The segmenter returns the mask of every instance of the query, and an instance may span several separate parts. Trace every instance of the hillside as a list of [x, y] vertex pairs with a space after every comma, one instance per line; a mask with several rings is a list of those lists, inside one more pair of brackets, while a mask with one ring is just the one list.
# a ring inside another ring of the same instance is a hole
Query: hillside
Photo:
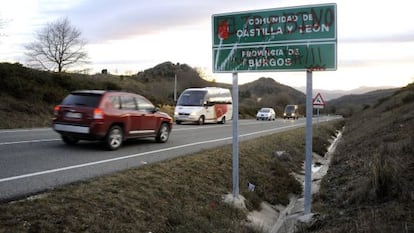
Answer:
[[[321, 93], [325, 101], [327, 101], [340, 98], [340, 97], [348, 95], [359, 95], [378, 90], [395, 89], [397, 88], [395, 87], [389, 86], [373, 87], [369, 87], [363, 86], [358, 88], [349, 90], [333, 90], [317, 89], [313, 89], [313, 96], [316, 96], [317, 93]], [[306, 87], [297, 87], [296, 89], [304, 93], [306, 92]]]
[[[91, 75], [67, 73], [55, 73], [35, 70], [25, 67], [20, 64], [0, 63], [0, 116], [4, 119], [0, 123], [0, 128], [24, 128], [49, 126], [53, 108], [57, 104], [71, 91], [81, 89], [124, 90], [141, 94], [145, 96], [168, 113], [172, 114], [171, 107], [162, 108], [174, 105], [174, 91], [175, 74], [177, 78], [177, 97], [185, 88], [196, 87], [217, 86], [232, 89], [232, 85], [205, 81], [196, 70], [185, 64], [174, 64], [170, 62], [165, 62], [132, 76], [118, 76], [107, 74], [99, 74]], [[240, 102], [239, 106], [240, 118], [251, 118], [255, 116], [258, 109], [262, 107], [274, 107], [280, 116], [284, 105], [291, 103], [299, 104], [304, 103], [305, 98], [303, 93], [269, 79], [262, 78], [254, 82], [239, 86]]]
[[258, 110], [262, 107], [271, 107], [275, 109], [277, 116], [282, 117], [285, 105], [290, 104], [296, 104], [300, 106], [302, 112], [304, 112], [304, 105], [306, 97], [305, 94], [295, 89], [277, 82], [271, 78], [261, 78], [253, 82], [244, 84], [239, 87], [240, 110], [244, 112], [254, 116]]
[[307, 226], [302, 226], [302, 232], [370, 232], [374, 233], [403, 232], [414, 232], [414, 138], [414, 82], [356, 113], [346, 121], [342, 140], [335, 153], [328, 173], [322, 181], [320, 193], [315, 197], [313, 211], [318, 213], [312, 224]]
[[394, 89], [385, 89], [377, 90], [369, 92], [362, 94], [358, 94], [346, 95], [329, 101], [327, 102], [331, 105], [340, 106], [338, 107], [343, 106], [347, 104], [355, 105], [359, 104], [360, 105], [370, 105], [377, 102], [380, 99], [388, 97], [398, 90], [397, 88], [392, 88]]
[[358, 111], [362, 109], [367, 108], [372, 105], [376, 104], [379, 100], [384, 99], [392, 95], [399, 88], [392, 88], [390, 89], [384, 89], [372, 91], [362, 94], [358, 94], [346, 95], [333, 100], [327, 101], [327, 111], [336, 113], [345, 116], [349, 116]]

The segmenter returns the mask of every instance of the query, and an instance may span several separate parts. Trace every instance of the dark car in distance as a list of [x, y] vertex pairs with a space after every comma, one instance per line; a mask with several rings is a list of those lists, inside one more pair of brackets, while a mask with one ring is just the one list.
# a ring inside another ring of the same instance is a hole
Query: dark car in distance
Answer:
[[78, 91], [74, 91], [64, 98], [62, 102], [54, 108], [53, 129], [60, 134], [62, 139], [65, 143], [70, 145], [75, 144], [80, 140], [99, 140], [103, 141], [108, 149], [115, 150], [119, 148], [125, 140], [135, 138], [154, 137], [156, 141], [162, 143], [167, 142], [171, 132], [173, 120], [168, 114], [159, 111], [149, 100], [142, 96], [137, 94], [119, 91], [91, 90], [82, 90]]
[[283, 118], [286, 119], [290, 119], [290, 118], [298, 120], [300, 116], [299, 112], [299, 108], [298, 105], [286, 105], [285, 108], [283, 115]]

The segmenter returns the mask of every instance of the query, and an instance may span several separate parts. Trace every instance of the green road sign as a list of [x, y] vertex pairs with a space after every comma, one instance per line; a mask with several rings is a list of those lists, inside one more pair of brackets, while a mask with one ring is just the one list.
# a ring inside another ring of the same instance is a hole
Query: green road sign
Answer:
[[279, 71], [318, 70], [336, 70], [336, 44], [337, 40], [336, 25], [336, 4], [325, 4], [286, 8], [213, 15], [212, 19], [213, 39], [213, 72]]
[[283, 71], [296, 70], [294, 71], [305, 70], [334, 70], [336, 66], [336, 43], [332, 42], [317, 42], [310, 44], [304, 44], [268, 45], [260, 47], [252, 46], [240, 46], [235, 49], [231, 47], [217, 48], [213, 50], [215, 72], [247, 72], [270, 71], [278, 70]]

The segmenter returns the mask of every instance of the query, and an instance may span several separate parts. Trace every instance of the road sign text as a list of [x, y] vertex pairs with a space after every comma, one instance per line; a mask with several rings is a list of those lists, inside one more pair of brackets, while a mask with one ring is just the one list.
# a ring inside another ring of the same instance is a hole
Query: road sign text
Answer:
[[213, 72], [256, 71], [272, 71], [283, 70], [287, 71], [310, 70], [336, 70], [336, 4], [328, 4], [265, 10], [254, 12], [243, 12], [217, 15], [213, 15]]

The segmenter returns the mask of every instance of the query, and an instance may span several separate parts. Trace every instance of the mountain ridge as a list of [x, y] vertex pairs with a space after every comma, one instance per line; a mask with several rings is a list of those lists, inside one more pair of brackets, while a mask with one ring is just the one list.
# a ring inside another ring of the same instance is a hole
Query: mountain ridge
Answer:
[[[378, 87], [370, 86], [362, 86], [357, 88], [349, 90], [335, 90], [317, 89], [313, 89], [313, 96], [316, 96], [317, 93], [321, 93], [322, 96], [325, 101], [329, 101], [330, 100], [339, 98], [343, 96], [350, 95], [358, 95], [363, 94], [374, 91], [401, 88], [403, 87], [389, 86], [376, 86]], [[306, 87], [292, 87], [304, 93], [306, 93]]]

